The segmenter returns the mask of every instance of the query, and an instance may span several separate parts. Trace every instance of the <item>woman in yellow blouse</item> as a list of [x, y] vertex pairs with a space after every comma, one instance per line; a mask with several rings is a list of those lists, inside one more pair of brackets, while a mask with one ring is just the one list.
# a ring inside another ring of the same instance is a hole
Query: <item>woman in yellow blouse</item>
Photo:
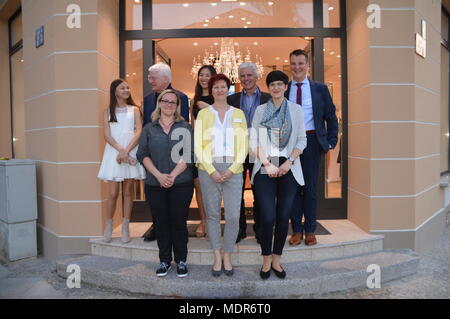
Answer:
[[242, 111], [227, 104], [227, 98], [231, 82], [224, 74], [218, 74], [211, 78], [208, 86], [210, 93], [214, 98], [214, 104], [201, 110], [198, 114], [194, 132], [194, 145], [200, 182], [203, 193], [203, 198], [207, 219], [207, 231], [214, 253], [214, 264], [212, 268], [213, 276], [218, 277], [222, 272], [222, 263], [220, 233], [221, 235], [220, 221], [222, 196], [224, 203], [226, 224], [224, 233], [223, 258], [223, 272], [230, 277], [234, 273], [231, 261], [231, 257], [239, 230], [240, 205], [242, 194], [243, 177], [242, 179], [243, 166], [248, 152], [248, 133], [245, 115]]

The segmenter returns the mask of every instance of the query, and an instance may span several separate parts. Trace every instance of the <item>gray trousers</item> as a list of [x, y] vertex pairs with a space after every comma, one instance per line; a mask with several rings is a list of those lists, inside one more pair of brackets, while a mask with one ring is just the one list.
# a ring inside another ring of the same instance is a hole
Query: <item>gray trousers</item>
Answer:
[[[233, 252], [239, 230], [240, 207], [241, 203], [242, 193], [243, 178], [241, 173], [234, 175], [227, 181], [221, 184], [217, 183], [203, 170], [199, 170], [199, 177], [203, 201], [206, 213], [206, 221], [207, 231], [211, 244], [213, 250], [221, 250], [221, 228], [220, 224], [221, 216], [221, 203], [223, 197], [224, 203], [225, 214], [224, 247], [224, 252], [229, 253]], [[213, 165], [219, 173], [225, 171], [232, 164], [222, 163], [214, 163]]]

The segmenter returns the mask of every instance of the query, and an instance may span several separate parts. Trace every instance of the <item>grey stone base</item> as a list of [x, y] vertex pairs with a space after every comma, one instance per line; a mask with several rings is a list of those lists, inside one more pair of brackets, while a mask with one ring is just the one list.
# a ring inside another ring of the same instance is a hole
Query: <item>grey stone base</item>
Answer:
[[234, 298], [257, 297], [302, 296], [340, 291], [349, 289], [366, 287], [367, 277], [373, 273], [367, 273], [367, 266], [374, 264], [379, 265], [381, 270], [381, 284], [416, 273], [419, 261], [418, 255], [410, 250], [399, 251], [386, 251], [348, 258], [324, 261], [318, 261], [282, 264], [288, 275], [284, 280], [279, 279], [272, 273], [270, 279], [263, 281], [259, 276], [260, 266], [235, 266], [235, 273], [231, 278], [224, 275], [218, 278], [212, 277], [211, 272], [211, 266], [195, 265], [189, 265], [189, 276], [185, 278], [177, 278], [174, 264], [167, 277], [159, 278], [155, 275], [157, 263], [142, 262], [99, 256], [83, 255], [71, 255], [62, 257], [57, 260], [57, 274], [64, 278], [71, 274], [66, 271], [69, 264], [77, 264], [81, 270], [81, 286], [85, 283], [105, 288], [117, 289], [128, 292], [159, 296], [198, 298]]
[[448, 214], [450, 210], [450, 206], [448, 206], [429, 220], [418, 229], [414, 231], [390, 231], [384, 232], [382, 231], [370, 232], [375, 235], [384, 235], [384, 249], [410, 249], [415, 251], [420, 254], [423, 254], [433, 247], [434, 245], [444, 233], [447, 226]]

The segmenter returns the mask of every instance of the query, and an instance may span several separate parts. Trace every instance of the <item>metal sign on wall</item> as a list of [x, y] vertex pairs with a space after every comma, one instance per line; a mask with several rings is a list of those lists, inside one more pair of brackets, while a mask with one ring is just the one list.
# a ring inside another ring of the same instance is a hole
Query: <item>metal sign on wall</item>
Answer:
[[422, 33], [421, 35], [417, 33], [416, 34], [416, 53], [424, 58], [426, 58], [426, 21], [424, 20], [422, 20]]
[[44, 26], [42, 26], [38, 28], [35, 33], [35, 47], [38, 48], [44, 44]]

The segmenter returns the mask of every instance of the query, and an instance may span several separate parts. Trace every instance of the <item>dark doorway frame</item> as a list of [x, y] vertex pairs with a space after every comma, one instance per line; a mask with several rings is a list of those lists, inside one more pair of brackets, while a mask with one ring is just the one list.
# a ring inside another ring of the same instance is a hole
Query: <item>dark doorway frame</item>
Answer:
[[[149, 67], [155, 63], [155, 39], [195, 38], [240, 37], [314, 37], [314, 44], [312, 50], [314, 58], [313, 72], [315, 81], [324, 82], [324, 38], [339, 38], [341, 50], [342, 90], [342, 152], [341, 156], [342, 172], [342, 198], [325, 198], [325, 178], [324, 169], [325, 159], [323, 158], [319, 175], [317, 215], [318, 219], [347, 219], [348, 185], [348, 131], [347, 126], [348, 120], [347, 45], [346, 14], [346, 0], [339, 0], [340, 10], [340, 28], [324, 28], [323, 9], [323, 0], [313, 0], [313, 13], [314, 19], [313, 28], [253, 28], [181, 29], [159, 30], [152, 29], [152, 0], [142, 0], [142, 30], [125, 30], [125, 0], [120, 0], [119, 5], [120, 15], [119, 19], [120, 31], [120, 77], [125, 79], [125, 42], [131, 40], [143, 40], [143, 60], [142, 71], [145, 76]], [[150, 89], [144, 79], [143, 88], [144, 97], [150, 93]]]

